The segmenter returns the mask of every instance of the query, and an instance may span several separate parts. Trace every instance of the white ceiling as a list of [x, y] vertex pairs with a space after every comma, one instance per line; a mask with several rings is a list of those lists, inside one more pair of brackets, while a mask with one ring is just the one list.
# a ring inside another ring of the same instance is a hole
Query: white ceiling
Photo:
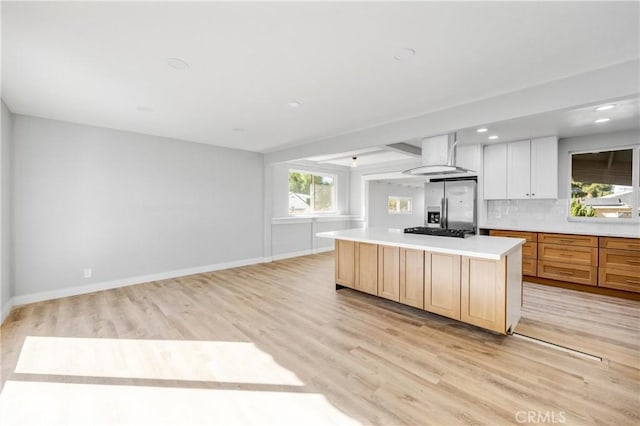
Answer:
[[[489, 124], [481, 126], [488, 129], [486, 133], [478, 133], [477, 130], [480, 126], [469, 129], [464, 129], [458, 132], [458, 139], [460, 144], [486, 144], [513, 141], [535, 137], [553, 135], [563, 138], [634, 129], [640, 127], [640, 111], [638, 98], [617, 100], [599, 104], [559, 111], [555, 111]], [[596, 108], [604, 105], [616, 105], [612, 109], [604, 111], [596, 111]], [[595, 119], [610, 117], [610, 121], [602, 123], [595, 123]], [[487, 138], [492, 135], [497, 135], [498, 139], [491, 140]]]
[[[2, 1], [2, 97], [13, 112], [263, 152], [470, 102], [638, 58], [639, 48], [639, 2], [421, 2], [293, 3], [11, 2]], [[398, 48], [415, 48], [416, 56], [406, 62], [393, 59]], [[179, 58], [191, 65], [187, 71], [167, 67], [167, 58]], [[302, 107], [293, 109], [285, 104], [296, 99]]]

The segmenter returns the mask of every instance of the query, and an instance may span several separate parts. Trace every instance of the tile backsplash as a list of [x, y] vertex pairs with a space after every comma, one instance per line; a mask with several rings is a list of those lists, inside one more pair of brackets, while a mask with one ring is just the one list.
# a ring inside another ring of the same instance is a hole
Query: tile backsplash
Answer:
[[640, 237], [640, 224], [636, 222], [623, 223], [619, 222], [614, 223], [571, 221], [567, 220], [569, 199], [553, 200], [495, 200], [487, 201], [487, 210], [486, 223], [480, 226], [493, 227], [507, 229], [575, 233]]

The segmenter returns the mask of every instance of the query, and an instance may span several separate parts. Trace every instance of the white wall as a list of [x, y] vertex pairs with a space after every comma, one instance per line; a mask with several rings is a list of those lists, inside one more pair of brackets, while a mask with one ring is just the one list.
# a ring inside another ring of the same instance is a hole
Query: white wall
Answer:
[[[369, 207], [368, 227], [396, 228], [403, 229], [408, 227], [419, 226], [424, 226], [424, 187], [417, 188], [386, 182], [371, 181], [368, 186], [369, 188]], [[392, 214], [388, 213], [388, 196], [394, 196], [411, 197], [413, 202], [412, 214]]]
[[[15, 208], [15, 294], [21, 296], [110, 281], [171, 271], [259, 259], [263, 257], [263, 155], [200, 144], [31, 117], [14, 115], [15, 156], [14, 196]], [[93, 278], [83, 278], [83, 268], [93, 268]]]
[[582, 150], [607, 149], [625, 146], [636, 145], [640, 144], [640, 133], [637, 129], [629, 131], [610, 133], [604, 133], [578, 137], [560, 139], [558, 146], [559, 151], [558, 166], [558, 190], [559, 198], [555, 200], [509, 200], [487, 201], [486, 222], [482, 223], [481, 227], [512, 229], [525, 229], [553, 232], [608, 234], [613, 235], [640, 237], [640, 224], [626, 222], [589, 222], [589, 218], [578, 221], [570, 221], [568, 212], [570, 180], [570, 152]]
[[1, 131], [0, 168], [1, 166], [0, 181], [1, 198], [0, 201], [0, 214], [1, 218], [0, 225], [0, 302], [1, 316], [0, 320], [4, 320], [10, 308], [10, 302], [13, 295], [13, 258], [12, 253], [13, 249], [12, 238], [13, 231], [12, 222], [12, 170], [13, 164], [12, 160], [13, 152], [13, 116], [3, 102], [1, 102], [1, 119], [0, 123]]

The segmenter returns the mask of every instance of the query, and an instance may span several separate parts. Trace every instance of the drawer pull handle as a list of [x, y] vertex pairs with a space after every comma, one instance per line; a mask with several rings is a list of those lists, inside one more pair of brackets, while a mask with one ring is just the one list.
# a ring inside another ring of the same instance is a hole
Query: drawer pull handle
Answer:
[[573, 275], [573, 272], [561, 271], [557, 271], [558, 274], [567, 275]]
[[632, 263], [640, 263], [640, 260], [638, 259], [627, 259], [627, 262]]
[[640, 284], [640, 281], [636, 280], [626, 280], [627, 283], [634, 284]]
[[572, 240], [558, 240], [561, 242], [571, 244], [575, 242]]

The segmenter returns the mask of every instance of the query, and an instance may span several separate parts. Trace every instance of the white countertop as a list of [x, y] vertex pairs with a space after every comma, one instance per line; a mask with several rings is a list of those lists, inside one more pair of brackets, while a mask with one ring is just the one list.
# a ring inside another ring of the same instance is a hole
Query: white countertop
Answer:
[[359, 228], [354, 229], [316, 233], [316, 237], [362, 242], [444, 253], [498, 260], [523, 244], [526, 240], [517, 238], [480, 236], [473, 236], [465, 238], [443, 237], [414, 234], [404, 234], [402, 230], [379, 228]]

